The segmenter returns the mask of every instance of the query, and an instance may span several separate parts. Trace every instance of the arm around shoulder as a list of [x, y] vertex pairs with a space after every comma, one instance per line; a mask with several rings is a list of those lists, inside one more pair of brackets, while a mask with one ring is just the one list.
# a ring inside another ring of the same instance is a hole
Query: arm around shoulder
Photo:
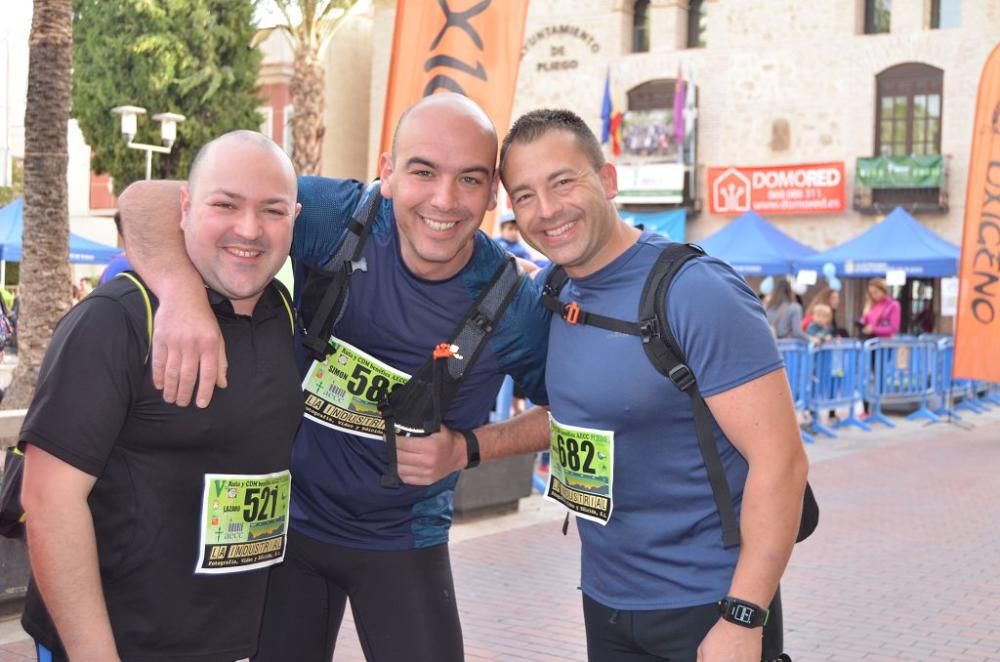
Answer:
[[214, 386], [225, 387], [227, 365], [224, 346], [218, 324], [208, 304], [203, 281], [188, 258], [180, 226], [181, 214], [180, 196], [182, 183], [173, 181], [139, 181], [129, 186], [119, 199], [126, 250], [133, 268], [140, 274], [160, 300], [155, 319], [151, 358], [154, 385], [163, 390], [164, 400], [184, 407], [190, 402], [196, 379], [198, 383], [196, 400], [199, 407], [208, 406]]

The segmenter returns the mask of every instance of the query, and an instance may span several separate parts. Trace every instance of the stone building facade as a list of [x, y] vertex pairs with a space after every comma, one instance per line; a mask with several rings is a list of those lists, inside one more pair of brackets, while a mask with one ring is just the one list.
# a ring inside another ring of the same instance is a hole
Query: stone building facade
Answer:
[[[617, 91], [618, 106], [633, 102], [642, 85], [657, 82], [669, 96], [679, 72], [697, 90], [696, 156], [689, 157], [685, 199], [678, 205], [688, 210], [686, 240], [696, 241], [723, 227], [732, 216], [713, 214], [707, 199], [707, 169], [733, 166], [754, 167], [835, 162], [843, 163], [845, 204], [837, 213], [764, 215], [781, 230], [815, 249], [825, 250], [863, 232], [899, 203], [930, 229], [953, 242], [960, 243], [976, 92], [983, 63], [1000, 38], [1000, 2], [985, 0], [706, 0], [532, 0], [529, 7], [513, 116], [540, 107], [572, 107], [599, 133], [605, 80]], [[369, 52], [355, 39], [350, 84], [335, 87], [350, 98], [349, 109], [331, 107], [327, 127], [337, 126], [352, 154], [350, 171], [355, 177], [375, 170], [395, 12], [395, 0], [371, 0]], [[856, 161], [884, 154], [907, 155], [910, 151], [941, 156], [944, 172], [933, 191], [873, 191], [857, 182]], [[336, 164], [343, 156], [324, 152], [327, 173], [339, 174], [347, 169]], [[367, 61], [370, 74], [363, 82], [354, 74]], [[847, 292], [854, 308], [859, 305], [860, 291]]]

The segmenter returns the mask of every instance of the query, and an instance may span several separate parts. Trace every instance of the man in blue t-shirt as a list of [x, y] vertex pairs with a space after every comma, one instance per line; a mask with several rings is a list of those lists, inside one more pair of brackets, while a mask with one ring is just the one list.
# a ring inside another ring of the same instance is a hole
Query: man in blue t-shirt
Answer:
[[[653, 368], [638, 337], [552, 316], [545, 378], [552, 413], [548, 424], [531, 433], [540, 450], [550, 438], [554, 465], [548, 495], [576, 514], [582, 547], [582, 590], [590, 662], [629, 660], [736, 660], [760, 662], [763, 609], [770, 603], [796, 538], [807, 470], [785, 373], [762, 309], [751, 288], [726, 264], [708, 256], [686, 262], [673, 280], [667, 301], [667, 321], [716, 421], [713, 433], [740, 526], [742, 545], [728, 549], [723, 547], [721, 523], [698, 443], [691, 399]], [[560, 296], [561, 303], [575, 302], [580, 311], [634, 322], [646, 277], [669, 240], [631, 227], [620, 220], [613, 202], [618, 190], [615, 167], [605, 161], [597, 139], [580, 118], [568, 111], [534, 111], [517, 120], [502, 145], [499, 167], [524, 239], [564, 269], [569, 279]]]
[[[329, 662], [348, 597], [367, 659], [448, 662], [464, 659], [447, 545], [457, 471], [484, 459], [522, 449], [520, 429], [546, 421], [541, 408], [507, 425], [483, 427], [504, 374], [511, 374], [534, 402], [545, 404], [543, 368], [549, 316], [540, 305], [536, 285], [525, 277], [443, 416], [443, 431], [423, 438], [398, 437], [399, 474], [406, 485], [395, 491], [379, 486], [388, 464], [375, 394], [412, 376], [464, 318], [507, 254], [478, 229], [486, 211], [496, 205], [496, 133], [486, 114], [466, 97], [443, 93], [422, 100], [402, 115], [389, 153], [380, 157], [382, 203], [364, 247], [365, 268], [352, 273], [348, 301], [330, 339], [335, 350], [325, 362], [301, 355], [307, 411], [293, 447], [291, 524], [286, 562], [272, 572], [257, 661]], [[214, 340], [213, 321], [204, 315], [205, 301], [164, 231], [177, 224], [169, 216], [172, 183], [142, 181], [125, 192], [120, 200], [130, 259], [161, 299], [152, 358], [154, 379], [167, 400], [187, 404], [200, 369], [196, 404], [205, 406], [215, 383], [225, 384], [224, 355]], [[327, 267], [363, 190], [360, 182], [303, 177], [298, 191], [303, 210], [296, 225], [291, 253], [296, 267], [296, 303], [300, 303], [308, 268]]]

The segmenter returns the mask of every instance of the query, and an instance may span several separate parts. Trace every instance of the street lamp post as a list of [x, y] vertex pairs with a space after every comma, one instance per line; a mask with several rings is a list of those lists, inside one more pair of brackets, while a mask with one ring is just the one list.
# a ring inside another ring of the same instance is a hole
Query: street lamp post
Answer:
[[146, 108], [126, 105], [113, 108], [110, 112], [121, 116], [121, 131], [127, 141], [127, 147], [146, 151], [146, 180], [151, 179], [152, 157], [153, 153], [169, 154], [176, 137], [176, 124], [185, 120], [185, 116], [174, 113], [160, 113], [152, 116], [153, 119], [161, 123], [161, 138], [162, 146], [137, 143], [133, 142], [137, 129], [137, 116], [146, 113]]

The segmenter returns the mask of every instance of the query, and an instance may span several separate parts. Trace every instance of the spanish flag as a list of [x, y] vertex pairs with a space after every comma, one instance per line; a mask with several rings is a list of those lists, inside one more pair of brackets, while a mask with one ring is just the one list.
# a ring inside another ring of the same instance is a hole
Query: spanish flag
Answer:
[[610, 139], [612, 146], [612, 152], [615, 157], [619, 156], [621, 151], [621, 131], [624, 102], [620, 100], [617, 88], [612, 88], [609, 71], [607, 71], [601, 109], [602, 126], [601, 135], [601, 144], [606, 145]]
[[963, 239], [960, 263], [958, 308], [956, 318], [954, 365], [953, 377], [1000, 382], [1000, 297], [1000, 149], [1000, 43], [986, 60], [978, 90], [970, 159]]

